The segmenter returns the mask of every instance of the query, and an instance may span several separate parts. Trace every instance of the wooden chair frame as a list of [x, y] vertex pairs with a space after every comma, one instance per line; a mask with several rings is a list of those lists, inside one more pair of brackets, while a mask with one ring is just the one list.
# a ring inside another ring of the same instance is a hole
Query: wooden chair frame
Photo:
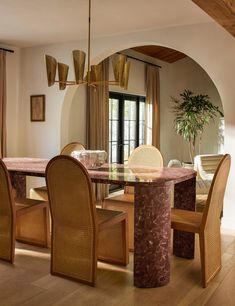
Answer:
[[178, 209], [172, 209], [171, 220], [171, 227], [176, 230], [200, 234], [199, 235], [200, 249], [202, 280], [203, 287], [206, 287], [211, 279], [217, 274], [221, 267], [221, 256], [220, 217], [223, 204], [223, 200], [227, 182], [231, 162], [231, 158], [229, 154], [225, 154], [220, 162], [214, 175], [205, 207], [203, 213]]
[[[128, 228], [127, 217], [125, 213], [116, 212], [100, 209], [96, 209], [93, 196], [92, 184], [87, 171], [81, 163], [72, 157], [63, 155], [60, 155], [53, 158], [48, 164], [46, 170], [46, 177], [52, 221], [51, 269], [51, 274], [65, 277], [94, 286], [96, 281], [97, 261], [98, 259], [117, 264], [125, 265], [129, 262], [128, 251], [128, 239], [127, 232]], [[61, 174], [62, 180], [60, 178], [60, 187], [54, 182]], [[82, 210], [84, 215], [78, 216]], [[76, 239], [76, 237], [82, 237], [82, 239]], [[66, 211], [70, 208], [72, 212]], [[60, 210], [65, 209], [64, 213]], [[75, 215], [77, 222], [74, 221]]]
[[[13, 198], [13, 191], [8, 171], [2, 160], [0, 160], [0, 174], [1, 178], [0, 195], [1, 199], [0, 200], [1, 211], [0, 218], [0, 259], [13, 263], [15, 254], [15, 241], [16, 239], [24, 243], [27, 243], [47, 247], [49, 242], [49, 211], [47, 203], [40, 201], [23, 198]], [[26, 222], [30, 221], [29, 224]]]

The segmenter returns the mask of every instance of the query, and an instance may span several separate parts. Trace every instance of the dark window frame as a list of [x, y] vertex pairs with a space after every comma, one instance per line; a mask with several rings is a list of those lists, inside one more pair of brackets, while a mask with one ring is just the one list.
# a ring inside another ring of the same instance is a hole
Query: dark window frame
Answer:
[[[136, 102], [136, 120], [135, 133], [136, 131], [135, 140], [135, 147], [139, 147], [139, 132], [140, 110], [140, 103], [143, 102], [145, 103], [145, 98], [144, 96], [128, 94], [124, 93], [114, 92], [109, 91], [109, 99], [115, 99], [119, 101], [118, 112], [119, 116], [118, 121], [118, 137], [117, 146], [118, 146], [117, 153], [117, 163], [123, 163], [124, 161], [124, 108], [124, 101], [127, 100]], [[113, 141], [109, 139], [109, 143]], [[109, 153], [112, 155], [112, 152]], [[110, 117], [109, 120], [110, 122]]]

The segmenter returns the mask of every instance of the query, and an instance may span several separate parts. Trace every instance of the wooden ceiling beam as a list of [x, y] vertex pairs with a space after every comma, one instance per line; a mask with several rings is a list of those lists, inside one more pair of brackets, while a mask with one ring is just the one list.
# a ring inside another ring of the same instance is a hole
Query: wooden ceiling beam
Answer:
[[233, 0], [191, 0], [197, 5], [216, 21], [218, 23], [222, 26], [231, 34], [235, 37], [235, 1]]
[[133, 50], [151, 57], [171, 63], [175, 62], [185, 57], [186, 57], [186, 55], [178, 51], [168, 48], [160, 46], [147, 45], [149, 46], [145, 46], [137, 47], [133, 48]]

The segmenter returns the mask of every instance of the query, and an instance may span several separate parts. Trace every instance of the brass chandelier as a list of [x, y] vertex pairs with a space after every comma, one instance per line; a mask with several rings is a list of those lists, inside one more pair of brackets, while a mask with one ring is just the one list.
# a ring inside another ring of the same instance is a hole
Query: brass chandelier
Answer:
[[[69, 66], [63, 63], [57, 62], [55, 58], [49, 55], [45, 55], [46, 65], [47, 74], [48, 86], [52, 86], [56, 83], [59, 83], [59, 89], [63, 91], [66, 87], [66, 85], [78, 85], [87, 84], [88, 86], [107, 85], [117, 85], [127, 90], [129, 76], [130, 64], [127, 60], [127, 56], [123, 54], [114, 54], [112, 61], [114, 77], [115, 80], [111, 81], [107, 80], [101, 80], [101, 74], [102, 70], [101, 64], [95, 65], [90, 65], [90, 49], [91, 43], [90, 39], [91, 25], [91, 0], [89, 0], [89, 7], [88, 30], [88, 53], [87, 74], [84, 78], [84, 71], [85, 67], [86, 55], [84, 51], [78, 50], [73, 50], [73, 60], [75, 76], [75, 81], [67, 81]], [[56, 76], [57, 68], [58, 66], [58, 80], [55, 80]]]

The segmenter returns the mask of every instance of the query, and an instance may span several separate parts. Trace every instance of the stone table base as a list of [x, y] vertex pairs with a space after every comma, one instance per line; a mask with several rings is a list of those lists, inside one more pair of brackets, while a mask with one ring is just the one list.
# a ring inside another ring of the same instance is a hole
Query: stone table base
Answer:
[[134, 285], [137, 287], [155, 287], [162, 286], [168, 283], [170, 279], [170, 208], [172, 200], [173, 188], [173, 184], [166, 184], [163, 186], [135, 186], [135, 212], [134, 221], [135, 225], [134, 244]]

